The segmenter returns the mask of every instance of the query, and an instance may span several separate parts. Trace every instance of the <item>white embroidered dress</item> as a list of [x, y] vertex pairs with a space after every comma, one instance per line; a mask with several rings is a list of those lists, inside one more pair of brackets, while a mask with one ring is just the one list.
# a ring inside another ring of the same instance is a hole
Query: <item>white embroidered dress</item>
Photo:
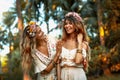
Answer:
[[40, 75], [40, 72], [44, 70], [50, 62], [54, 57], [56, 52], [56, 41], [53, 37], [47, 36], [47, 38], [48, 44], [47, 44], [49, 52], [49, 57], [48, 57], [36, 49], [36, 53], [32, 55], [34, 59], [35, 63], [35, 73], [38, 73], [37, 78], [37, 80], [56, 80], [56, 72], [54, 67], [52, 70], [49, 74], [42, 76], [44, 75]]
[[[64, 80], [87, 80], [86, 75], [83, 69], [83, 65], [82, 64], [78, 65], [76, 65], [74, 61], [73, 61], [75, 57], [76, 51], [78, 49], [75, 49], [69, 50], [63, 47], [62, 48], [61, 57], [60, 55], [61, 59], [61, 64], [60, 64], [62, 68], [63, 66], [62, 70], [61, 68], [61, 79]], [[84, 58], [86, 57], [86, 50], [84, 49], [82, 49], [82, 53]], [[63, 67], [65, 65], [70, 66], [76, 66], [74, 68], [72, 67]]]

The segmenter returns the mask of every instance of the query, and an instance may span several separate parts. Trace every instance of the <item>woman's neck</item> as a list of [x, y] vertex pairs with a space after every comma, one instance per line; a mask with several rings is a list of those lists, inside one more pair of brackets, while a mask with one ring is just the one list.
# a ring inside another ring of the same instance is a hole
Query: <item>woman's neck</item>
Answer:
[[43, 37], [38, 40], [36, 41], [38, 41], [36, 45], [39, 46], [43, 46], [45, 44], [46, 46], [47, 42], [47, 39], [45, 35], [44, 37]]
[[77, 39], [75, 34], [69, 34], [69, 36], [67, 40], [76, 40]]

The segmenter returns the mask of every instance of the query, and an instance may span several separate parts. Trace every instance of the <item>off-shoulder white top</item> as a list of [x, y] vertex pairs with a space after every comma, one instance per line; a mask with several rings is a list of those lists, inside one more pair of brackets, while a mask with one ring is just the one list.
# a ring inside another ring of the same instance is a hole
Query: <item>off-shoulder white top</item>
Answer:
[[[83, 65], [82, 64], [78, 65], [75, 64], [74, 60], [76, 53], [77, 49], [76, 48], [71, 50], [67, 49], [64, 47], [62, 47], [62, 50], [60, 58], [61, 58], [61, 66], [67, 65], [68, 66], [74, 66], [79, 67], [83, 67]], [[86, 51], [83, 47], [82, 49], [82, 54], [85, 59], [86, 56]]]

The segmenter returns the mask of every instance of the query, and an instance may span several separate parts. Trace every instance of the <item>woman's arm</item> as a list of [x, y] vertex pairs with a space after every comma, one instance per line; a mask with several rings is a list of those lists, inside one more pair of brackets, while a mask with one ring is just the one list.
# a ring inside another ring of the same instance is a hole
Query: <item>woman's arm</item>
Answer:
[[58, 60], [57, 69], [57, 80], [61, 80], [61, 69], [60, 64], [60, 60]]
[[83, 36], [82, 34], [78, 34], [77, 37], [78, 45], [75, 58], [75, 62], [76, 64], [80, 64], [83, 60], [82, 52], [82, 48]]
[[[87, 55], [88, 45], [83, 42], [82, 42], [82, 47], [83, 49], [81, 49], [78, 47], [78, 49], [76, 53], [76, 57], [75, 57], [76, 62], [75, 62], [76, 64], [80, 64], [81, 62], [83, 62], [84, 59], [86, 58]], [[84, 49], [84, 50], [83, 50]]]
[[41, 73], [46, 74], [47, 74], [57, 65], [57, 61], [59, 57], [59, 54], [57, 53], [54, 58], [52, 61], [51, 59], [51, 61], [48, 65], [46, 69], [41, 72]]
[[53, 60], [51, 60], [50, 64], [48, 64], [47, 68], [43, 71], [49, 73], [57, 64], [57, 62], [59, 58], [61, 51], [62, 46], [62, 42], [60, 41], [58, 41], [56, 45], [56, 54]]

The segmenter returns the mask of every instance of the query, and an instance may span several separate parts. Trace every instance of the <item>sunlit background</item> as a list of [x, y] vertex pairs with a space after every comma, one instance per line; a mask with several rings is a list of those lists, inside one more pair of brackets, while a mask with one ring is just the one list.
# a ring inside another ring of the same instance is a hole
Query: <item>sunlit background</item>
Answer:
[[[0, 24], [2, 24], [2, 20], [3, 16], [2, 17], [3, 13], [3, 12], [8, 11], [11, 6], [12, 8], [14, 1], [15, 0], [0, 0]], [[5, 56], [8, 52], [9, 54], [9, 46], [5, 45], [3, 46], [4, 48], [4, 50], [1, 50], [0, 48], [0, 55], [3, 56]]]
[[[65, 14], [70, 11], [74, 11], [78, 13], [83, 19], [83, 22], [85, 25], [88, 35], [89, 44], [91, 48], [91, 59], [89, 62], [88, 72], [86, 72], [87, 76], [88, 76], [88, 80], [119, 80], [120, 78], [120, 0], [20, 0], [22, 2], [18, 4], [21, 5], [22, 9], [21, 11], [23, 20], [24, 28], [30, 20], [36, 21], [37, 23], [45, 33], [57, 38], [60, 38], [62, 32], [61, 23], [60, 23], [64, 17]], [[21, 62], [19, 46], [20, 38], [19, 33], [21, 33], [19, 28], [18, 25], [18, 18], [16, 10], [19, 8], [15, 6], [17, 4], [14, 2], [19, 1], [17, 0], [0, 0], [0, 52], [0, 80], [22, 80], [22, 73], [21, 66], [20, 62]], [[32, 2], [37, 2], [35, 6]], [[38, 5], [40, 6], [36, 8], [37, 4]]]
[[[2, 24], [2, 20], [3, 16], [2, 17], [3, 13], [3, 12], [8, 11], [9, 11], [10, 7], [12, 7], [14, 3], [15, 0], [0, 0], [1, 7], [0, 8], [0, 21], [1, 23], [0, 24]], [[9, 53], [9, 46], [7, 45], [2, 46], [4, 47], [4, 50], [0, 50], [0, 55], [3, 56], [7, 56], [5, 55]], [[56, 31], [52, 31], [52, 32], [48, 34], [54, 37], [57, 37], [61, 32], [61, 30], [54, 30]], [[50, 26], [50, 30], [51, 29], [57, 26], [57, 24], [55, 24], [53, 20], [50, 20], [49, 22]], [[43, 24], [40, 25], [42, 30], [46, 33], [44, 34], [47, 34], [46, 25], [46, 23], [45, 25], [43, 21]], [[16, 30], [16, 29], [12, 31], [14, 32], [18, 31]], [[37, 23], [39, 23], [38, 21]]]

